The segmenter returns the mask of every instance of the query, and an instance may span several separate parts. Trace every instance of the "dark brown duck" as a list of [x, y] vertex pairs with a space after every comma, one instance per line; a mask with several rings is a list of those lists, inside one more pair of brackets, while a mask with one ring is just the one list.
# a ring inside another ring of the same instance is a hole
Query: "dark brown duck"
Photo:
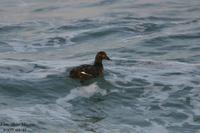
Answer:
[[95, 60], [93, 65], [86, 64], [82, 65], [72, 68], [72, 70], [70, 72], [70, 77], [75, 79], [79, 79], [81, 81], [87, 80], [93, 78], [95, 78], [99, 76], [103, 76], [103, 72], [104, 68], [103, 67], [102, 60], [109, 60], [111, 59], [107, 56], [106, 52], [102, 51], [101, 51], [96, 54]]

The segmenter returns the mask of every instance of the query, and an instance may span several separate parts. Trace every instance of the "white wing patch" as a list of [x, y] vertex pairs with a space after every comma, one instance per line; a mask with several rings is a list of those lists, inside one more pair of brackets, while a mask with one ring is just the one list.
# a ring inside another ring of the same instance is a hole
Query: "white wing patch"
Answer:
[[92, 75], [87, 73], [83, 71], [82, 70], [81, 74], [88, 75], [88, 76], [92, 76]]

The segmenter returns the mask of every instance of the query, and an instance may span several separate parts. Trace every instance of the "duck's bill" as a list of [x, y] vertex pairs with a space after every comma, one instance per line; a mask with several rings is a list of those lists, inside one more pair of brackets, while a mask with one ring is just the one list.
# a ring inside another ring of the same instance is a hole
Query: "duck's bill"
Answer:
[[108, 57], [107, 56], [106, 60], [110, 60], [110, 61], [112, 60]]

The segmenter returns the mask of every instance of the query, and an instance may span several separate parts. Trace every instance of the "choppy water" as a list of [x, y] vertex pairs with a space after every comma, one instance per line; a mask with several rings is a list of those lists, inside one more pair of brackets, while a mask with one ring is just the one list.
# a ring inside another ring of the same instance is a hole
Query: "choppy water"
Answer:
[[[25, 126], [26, 132], [37, 133], [135, 133], [200, 133], [200, 127], [200, 10], [200, 0], [194, 0], [95, 0], [56, 0], [0, 0], [0, 123], [17, 123], [24, 122], [33, 126]], [[105, 79], [96, 79], [83, 86], [80, 83], [68, 78], [68, 71], [71, 67], [86, 63], [91, 63], [97, 51], [105, 50], [113, 60], [112, 62], [104, 62], [105, 72]], [[8, 132], [2, 130], [11, 127], [0, 125], [0, 132]], [[25, 128], [17, 126], [14, 128]]]

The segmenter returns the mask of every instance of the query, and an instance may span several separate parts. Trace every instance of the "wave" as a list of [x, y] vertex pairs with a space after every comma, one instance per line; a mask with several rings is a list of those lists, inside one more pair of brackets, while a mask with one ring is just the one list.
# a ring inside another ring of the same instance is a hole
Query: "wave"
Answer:
[[79, 30], [88, 29], [97, 28], [103, 25], [104, 23], [101, 22], [96, 20], [88, 19], [81, 19], [83, 20], [74, 21], [76, 22], [71, 22], [71, 23], [67, 25], [63, 25], [56, 28], [56, 30], [60, 31], [67, 30]]
[[[20, 106], [20, 105], [8, 108], [1, 109], [0, 114], [1, 119], [2, 121], [19, 123], [20, 122], [29, 123], [33, 125], [34, 126], [28, 127], [27, 126], [27, 130], [38, 130], [46, 132], [48, 132], [53, 129], [55, 125], [56, 125], [61, 128], [58, 130], [63, 130], [62, 124], [63, 125], [67, 124], [69, 126], [65, 126], [65, 130], [67, 130], [71, 128], [75, 128], [77, 129], [81, 128], [77, 124], [72, 116], [71, 109], [75, 106], [70, 103], [70, 102], [76, 98], [89, 98], [98, 93], [102, 95], [106, 95], [108, 93], [103, 89], [99, 88], [99, 86], [95, 83], [92, 84], [87, 86], [85, 86], [72, 89], [71, 90], [65, 97], [59, 97], [56, 101], [55, 103], [35, 104], [34, 105], [35, 102]], [[46, 125], [44, 125], [40, 123], [49, 123]], [[83, 128], [79, 130], [83, 131]], [[96, 119], [98, 118], [93, 118]]]
[[58, 75], [65, 72], [67, 68], [78, 65], [82, 63], [86, 63], [89, 61], [74, 61], [69, 59], [67, 60], [48, 61], [42, 61], [20, 60], [13, 60], [9, 59], [7, 60], [1, 60], [0, 63], [0, 74], [1, 72], [0, 78], [3, 79], [17, 79], [22, 80], [37, 79], [41, 79], [46, 78], [50, 75]]
[[[191, 64], [179, 62], [171, 61], [164, 61], [142, 60], [128, 60], [124, 58], [114, 58], [111, 64], [105, 63], [105, 69], [106, 73], [105, 78], [115, 86], [118, 87], [127, 87], [129, 88], [133, 86], [147, 86], [152, 84], [159, 83], [167, 85], [179, 85], [183, 84], [187, 85], [194, 84], [191, 82], [198, 82], [197, 78], [200, 78], [199, 71], [199, 64]], [[1, 60], [0, 71], [1, 75], [0, 76], [1, 79], [8, 79], [29, 80], [33, 80], [46, 79], [51, 77], [51, 75], [67, 75], [68, 73], [67, 71], [72, 67], [81, 64], [85, 64], [89, 61], [74, 61], [70, 60], [48, 61], [27, 62], [21, 61], [11, 61]]]
[[[169, 61], [169, 62], [166, 61], [160, 62], [148, 60], [143, 60], [134, 61], [133, 63], [125, 61], [122, 61], [118, 60], [119, 62], [115, 61], [115, 65], [111, 65], [108, 67], [109, 71], [109, 76], [106, 78], [110, 79], [108, 80], [117, 86], [120, 87], [126, 87], [130, 88], [134, 86], [148, 86], [156, 83], [160, 83], [166, 85], [182, 85], [180, 84], [191, 85], [194, 80], [197, 81], [198, 77], [200, 78], [199, 72], [198, 65], [194, 64], [190, 64], [178, 62]], [[195, 79], [193, 74], [192, 76], [191, 73], [194, 73], [196, 78]]]
[[27, 28], [21, 25], [3, 25], [5, 26], [0, 26], [0, 33], [5, 33], [10, 32], [19, 31], [24, 29]]
[[13, 51], [13, 49], [8, 43], [0, 41], [0, 52], [4, 52]]
[[81, 33], [77, 34], [77, 35], [70, 39], [73, 42], [80, 42], [84, 40], [95, 39], [96, 39], [107, 36], [118, 34], [126, 33], [131, 34], [129, 33], [135, 34], [135, 30], [131, 28], [127, 27], [123, 27], [122, 25], [122, 27], [108, 26], [109, 27], [99, 28], [98, 28], [94, 30], [88, 31]]
[[61, 8], [62, 7], [53, 6], [51, 7], [46, 7], [35, 9], [34, 8], [33, 12], [47, 12], [57, 10]]

